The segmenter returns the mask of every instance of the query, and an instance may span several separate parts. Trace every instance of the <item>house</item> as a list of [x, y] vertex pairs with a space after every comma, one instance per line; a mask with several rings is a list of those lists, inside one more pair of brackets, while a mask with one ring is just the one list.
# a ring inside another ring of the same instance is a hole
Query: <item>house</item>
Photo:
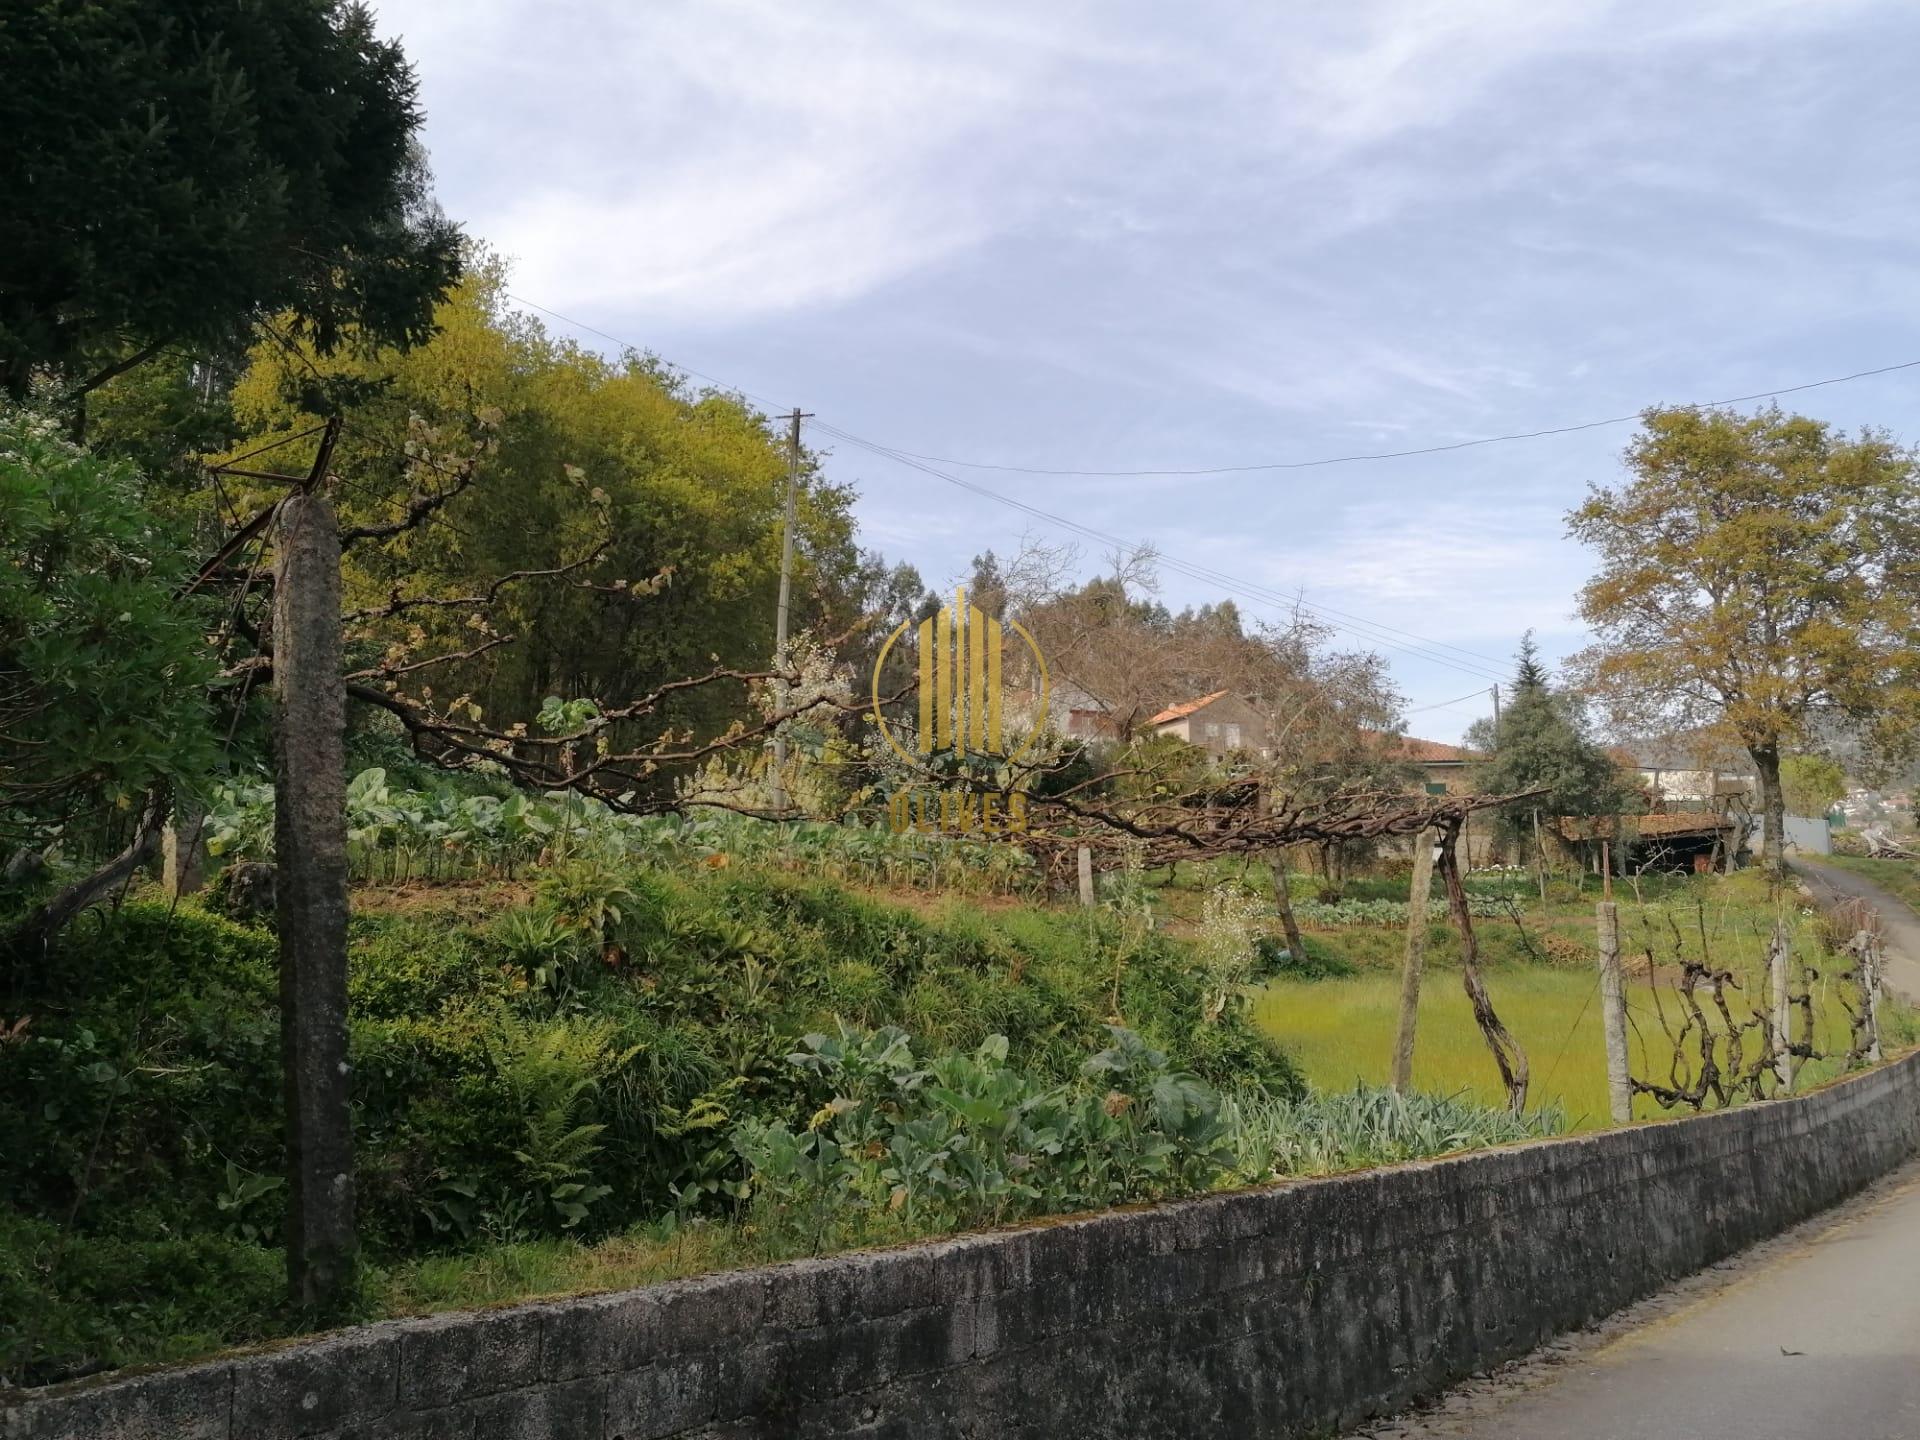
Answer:
[[1054, 680], [1050, 696], [1049, 719], [1051, 728], [1067, 738], [1080, 741], [1108, 740], [1118, 738], [1119, 723], [1106, 702], [1062, 676]]
[[1723, 755], [1716, 759], [1688, 753], [1675, 746], [1658, 744], [1617, 748], [1609, 752], [1625, 771], [1637, 775], [1655, 809], [1723, 808], [1727, 800], [1752, 793], [1755, 782], [1751, 767]]
[[1411, 767], [1419, 773], [1425, 793], [1436, 796], [1466, 793], [1472, 791], [1471, 768], [1477, 757], [1473, 751], [1440, 742], [1368, 730], [1366, 736], [1381, 745], [1386, 758]]
[[1156, 734], [1170, 735], [1202, 749], [1218, 760], [1239, 752], [1254, 752], [1264, 757], [1270, 754], [1264, 717], [1247, 702], [1225, 689], [1195, 699], [1166, 707], [1148, 720], [1146, 727]]
[[1038, 676], [1028, 675], [1018, 683], [1009, 683], [1004, 692], [1004, 710], [1009, 726], [1022, 735], [1038, 728], [1075, 741], [1086, 742], [1119, 738], [1120, 724], [1105, 701], [1068, 680], [1055, 678], [1045, 689], [1045, 712], [1041, 710], [1042, 693]]

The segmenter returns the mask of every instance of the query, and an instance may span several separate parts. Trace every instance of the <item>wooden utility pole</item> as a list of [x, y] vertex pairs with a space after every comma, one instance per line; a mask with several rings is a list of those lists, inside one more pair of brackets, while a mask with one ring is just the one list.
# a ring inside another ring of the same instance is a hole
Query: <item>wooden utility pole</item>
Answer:
[[1491, 688], [1491, 693], [1496, 731], [1500, 721], [1500, 686], [1496, 683]]
[[1411, 1088], [1418, 1010], [1429, 927], [1428, 908], [1433, 870], [1435, 837], [1431, 831], [1422, 830], [1413, 837], [1413, 865], [1409, 890], [1408, 912], [1398, 1026], [1391, 1070], [1391, 1086], [1397, 1093], [1406, 1094]]
[[1621, 962], [1617, 906], [1611, 899], [1597, 905], [1597, 920], [1603, 1031], [1607, 1069], [1610, 1114], [1614, 1124], [1626, 1124], [1632, 1121], [1632, 1088], [1630, 1074], [1624, 975]]
[[[782, 555], [776, 616], [774, 668], [783, 671], [788, 664], [789, 618], [800, 465], [800, 438], [802, 421], [810, 416], [796, 408], [789, 414], [788, 468], [783, 517]], [[777, 730], [774, 738], [772, 798], [775, 811], [784, 811], [788, 804], [784, 773], [787, 751], [785, 735]], [[780, 692], [784, 704], [785, 686], [782, 682]]]
[[338, 423], [329, 430], [306, 489], [281, 503], [277, 522], [273, 635], [276, 883], [288, 1176], [288, 1272], [293, 1301], [308, 1311], [337, 1312], [353, 1292], [356, 1243], [347, 1022], [347, 875], [344, 756], [345, 708], [341, 622], [341, 542], [333, 509], [314, 489], [324, 476]]

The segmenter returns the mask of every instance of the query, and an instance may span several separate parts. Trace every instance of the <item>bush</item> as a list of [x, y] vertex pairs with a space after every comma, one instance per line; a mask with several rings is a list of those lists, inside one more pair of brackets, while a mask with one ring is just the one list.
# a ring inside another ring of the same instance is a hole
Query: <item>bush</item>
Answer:
[[1085, 1061], [1073, 1083], [1055, 1085], [1010, 1065], [1006, 1037], [991, 1036], [972, 1051], [919, 1059], [906, 1032], [892, 1026], [871, 1033], [843, 1026], [835, 1036], [809, 1035], [789, 1063], [818, 1080], [821, 1106], [799, 1132], [782, 1122], [747, 1121], [733, 1131], [733, 1144], [747, 1163], [756, 1222], [774, 1232], [822, 1238], [831, 1228], [876, 1215], [896, 1216], [906, 1228], [964, 1228], [1038, 1213], [1058, 1213], [1205, 1189], [1231, 1161], [1219, 1094], [1196, 1076], [1170, 1069], [1166, 1055], [1115, 1025], [1110, 1046]]
[[1284, 1098], [1246, 1089], [1235, 1093], [1228, 1110], [1230, 1137], [1241, 1176], [1250, 1182], [1293, 1174], [1325, 1174], [1556, 1135], [1566, 1128], [1565, 1116], [1554, 1108], [1517, 1115], [1503, 1108], [1487, 1108], [1460, 1097], [1397, 1093], [1389, 1089], [1361, 1086], [1347, 1092]]
[[223, 1345], [268, 1338], [287, 1328], [284, 1262], [278, 1250], [214, 1233], [181, 1237], [154, 1232], [137, 1238], [89, 1236], [62, 1241], [58, 1225], [0, 1210], [0, 1337], [0, 1386], [46, 1384], [124, 1365], [190, 1358]]
[[1303, 954], [1295, 955], [1278, 937], [1262, 936], [1256, 942], [1256, 976], [1261, 979], [1284, 978], [1307, 980], [1339, 979], [1360, 973], [1352, 961], [1314, 939], [1303, 937]]
[[[372, 1272], [485, 1245], [598, 1240], [666, 1220], [721, 1219], [738, 1204], [748, 1175], [733, 1136], [756, 1126], [801, 1137], [821, 1104], [822, 1076], [789, 1063], [805, 1036], [907, 1021], [955, 1095], [1018, 1077], [1023, 1104], [1038, 1097], [1109, 1150], [1026, 1196], [1017, 1181], [916, 1200], [917, 1222], [1161, 1192], [1200, 1186], [1203, 1150], [1155, 1159], [1174, 1096], [1248, 1083], [1298, 1095], [1299, 1076], [1237, 1004], [1212, 1012], [1207, 977], [1186, 945], [1115, 914], [950, 906], [926, 915], [866, 899], [833, 882], [748, 867], [644, 870], [581, 856], [544, 870], [531, 905], [522, 886], [412, 893], [352, 920], [348, 984], [360, 1235]], [[43, 1253], [27, 1229], [77, 1215], [69, 1247], [125, 1269], [127, 1303], [102, 1303], [98, 1334], [48, 1311], [37, 1374], [89, 1367], [102, 1355], [167, 1354], [148, 1313], [188, 1335], [245, 1338], [280, 1325], [277, 1295], [242, 1275], [283, 1224], [278, 993], [273, 936], [199, 908], [137, 899], [74, 926], [45, 964], [14, 979], [28, 1027], [0, 1050], [0, 1209], [19, 1225], [15, 1284], [34, 1285]], [[1138, 1052], [1105, 1080], [1083, 1074], [1089, 1054], [1115, 1051], [1121, 1022]], [[1084, 1103], [1114, 1089], [1139, 1100], [1129, 1117], [1093, 1116]], [[233, 1310], [218, 1308], [221, 1266], [232, 1269]], [[71, 1299], [63, 1288], [33, 1302], [57, 1310]], [[861, 1220], [884, 1228], [899, 1219], [882, 1208]], [[188, 1236], [200, 1250], [151, 1249]]]

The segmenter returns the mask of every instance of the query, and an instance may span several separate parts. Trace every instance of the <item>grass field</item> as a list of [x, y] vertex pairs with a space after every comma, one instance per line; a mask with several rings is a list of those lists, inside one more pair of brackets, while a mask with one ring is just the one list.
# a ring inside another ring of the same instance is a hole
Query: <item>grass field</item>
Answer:
[[[1571, 1129], [1593, 1129], [1609, 1123], [1597, 968], [1499, 965], [1484, 972], [1496, 1011], [1527, 1053], [1531, 1069], [1529, 1108], [1559, 1105]], [[1324, 1090], [1387, 1081], [1398, 1010], [1399, 979], [1381, 968], [1342, 979], [1269, 981], [1254, 1001], [1255, 1018], [1291, 1055], [1311, 1084]], [[1461, 1093], [1494, 1105], [1504, 1099], [1497, 1070], [1472, 1016], [1457, 967], [1429, 968], [1425, 978], [1415, 1052], [1415, 1088], [1436, 1093]], [[1644, 976], [1629, 982], [1630, 1048], [1634, 1075], [1666, 1082], [1673, 1050], [1655, 1012], [1655, 996]], [[1815, 1002], [1823, 1051], [1845, 1052], [1848, 1022], [1829, 981], [1816, 981]], [[1728, 956], [1726, 962], [1740, 972], [1745, 1005], [1733, 997], [1734, 1014], [1740, 1015], [1765, 994], [1756, 958]], [[1888, 1044], [1912, 1043], [1916, 1033], [1912, 1013], [1890, 1006], [1882, 1013]], [[1829, 1059], [1804, 1066], [1795, 1088], [1819, 1083], [1841, 1072], [1841, 1062]], [[1667, 1114], [1649, 1096], [1635, 1098], [1636, 1119]], [[1673, 992], [1663, 979], [1660, 997], [1671, 1018], [1677, 1014]]]

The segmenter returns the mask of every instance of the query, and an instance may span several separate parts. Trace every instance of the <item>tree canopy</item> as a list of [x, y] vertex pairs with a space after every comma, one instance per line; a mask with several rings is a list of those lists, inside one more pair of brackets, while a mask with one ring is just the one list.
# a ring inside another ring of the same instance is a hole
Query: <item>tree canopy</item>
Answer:
[[[529, 586], [502, 595], [493, 615], [519, 639], [435, 677], [436, 689], [469, 696], [491, 722], [533, 721], [547, 697], [627, 697], [722, 664], [762, 669], [771, 661], [787, 457], [778, 429], [736, 397], [690, 389], [663, 362], [635, 353], [614, 362], [558, 338], [504, 302], [504, 269], [482, 256], [436, 312], [434, 337], [406, 352], [349, 347], [330, 357], [268, 341], [256, 345], [231, 397], [238, 430], [233, 453], [314, 429], [318, 394], [350, 395], [332, 469], [349, 482], [336, 499], [347, 526], [392, 524], [415, 492], [422, 452], [454, 451], [476, 416], [488, 416], [489, 444], [468, 487], [430, 522], [382, 546], [349, 552], [346, 603], [354, 611], [404, 596], [473, 594], [509, 573], [554, 569], [602, 546], [589, 584]], [[821, 481], [809, 456], [799, 503], [793, 629], [835, 634], [860, 620], [868, 603], [897, 606], [919, 583], [855, 548], [849, 489]], [[738, 714], [738, 696], [689, 691], [654, 718], [711, 733]], [[412, 611], [407, 624], [456, 637], [470, 620], [466, 609]], [[316, 441], [305, 439], [273, 453], [275, 465], [300, 469]], [[274, 498], [271, 486], [235, 496], [249, 505]], [[640, 587], [664, 579], [644, 605], [630, 603]]]
[[379, 39], [366, 6], [331, 0], [101, 0], [84, 5], [28, 0], [0, 16], [0, 134], [0, 195], [0, 391], [24, 395], [33, 372], [43, 367], [81, 385], [165, 344], [223, 350], [245, 342], [253, 322], [277, 311], [322, 352], [353, 331], [387, 342], [418, 342], [429, 333], [435, 302], [458, 272], [459, 231], [433, 207], [416, 135], [421, 121], [416, 80], [398, 45]]
[[1781, 780], [1784, 800], [1788, 813], [1800, 816], [1815, 817], [1824, 816], [1847, 795], [1846, 772], [1837, 761], [1821, 755], [1801, 754], [1784, 757], [1781, 763]]
[[1627, 479], [1617, 487], [1597, 486], [1569, 519], [1570, 532], [1595, 551], [1598, 570], [1580, 594], [1581, 612], [1598, 637], [1579, 662], [1586, 682], [1606, 697], [1618, 725], [1634, 734], [1707, 729], [1749, 752], [1761, 782], [1765, 864], [1776, 878], [1784, 868], [1781, 762], [1785, 750], [1813, 737], [1817, 721], [1846, 726], [1884, 756], [1910, 749], [1920, 707], [1920, 498], [1910, 452], [1875, 430], [1849, 436], [1822, 422], [1782, 413], [1776, 406], [1751, 415], [1686, 408], [1649, 411], [1625, 456]]
[[[1602, 816], [1619, 813], [1627, 798], [1613, 760], [1592, 738], [1579, 695], [1552, 686], [1530, 631], [1520, 641], [1511, 696], [1497, 720], [1479, 720], [1467, 735], [1468, 743], [1490, 757], [1477, 768], [1476, 787], [1487, 794], [1514, 794], [1543, 789], [1549, 792], [1534, 803], [1547, 815]], [[1501, 827], [1516, 838], [1530, 828], [1530, 814], [1502, 812]]]
[[206, 687], [215, 669], [204, 642], [204, 618], [175, 594], [188, 566], [181, 540], [143, 506], [138, 475], [128, 464], [103, 462], [66, 440], [56, 419], [0, 405], [0, 534], [7, 562], [0, 566], [0, 847], [37, 842], [84, 812], [104, 806], [108, 814], [133, 809], [147, 787], [164, 778], [197, 782], [214, 761], [214, 747]]

